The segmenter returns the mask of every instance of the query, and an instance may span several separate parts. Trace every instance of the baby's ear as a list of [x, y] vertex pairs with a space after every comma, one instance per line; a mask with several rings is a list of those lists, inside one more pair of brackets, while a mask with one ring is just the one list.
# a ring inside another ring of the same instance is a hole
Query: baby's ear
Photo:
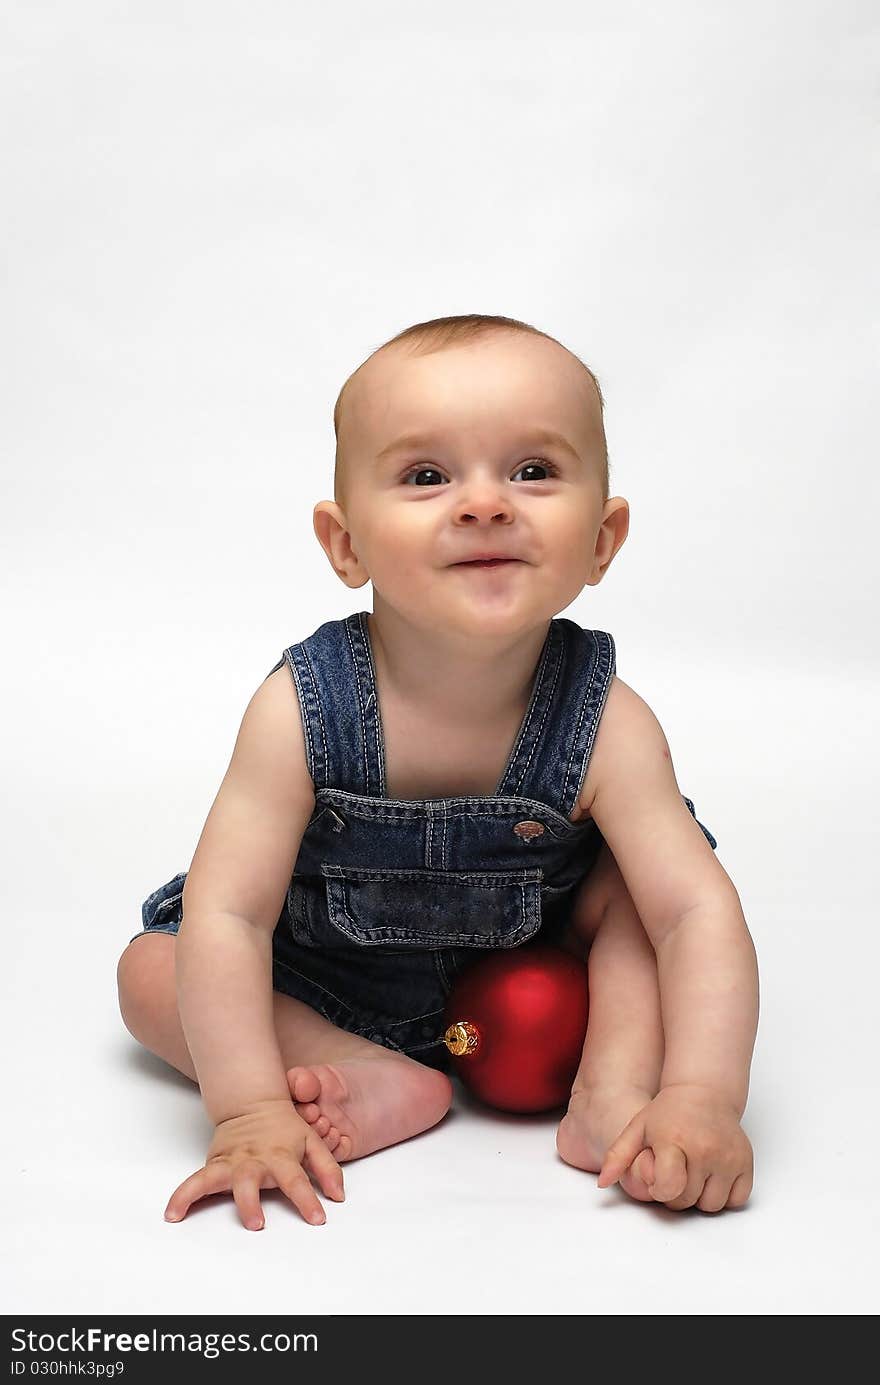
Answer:
[[587, 585], [598, 585], [601, 581], [614, 558], [626, 539], [629, 531], [629, 504], [623, 497], [613, 497], [605, 502], [602, 519], [597, 537], [593, 567]]
[[321, 501], [315, 507], [313, 514], [313, 525], [314, 531], [336, 575], [350, 588], [361, 588], [371, 579], [353, 550], [344, 512], [339, 505], [332, 501]]

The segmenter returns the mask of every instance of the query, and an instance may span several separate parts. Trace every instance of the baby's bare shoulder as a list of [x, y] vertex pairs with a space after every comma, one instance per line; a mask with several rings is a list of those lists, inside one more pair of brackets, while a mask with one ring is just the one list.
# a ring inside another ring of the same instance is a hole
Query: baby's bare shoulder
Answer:
[[184, 912], [226, 912], [242, 916], [267, 929], [275, 928], [290, 878], [291, 862], [296, 860], [304, 832], [315, 807], [314, 787], [309, 774], [304, 736], [295, 688], [284, 683], [284, 669], [267, 677], [253, 694], [245, 710], [227, 770], [207, 818], [188, 873], [184, 894]]
[[615, 675], [612, 679], [600, 721], [592, 754], [579, 799], [580, 808], [589, 815], [601, 784], [620, 767], [623, 758], [629, 760], [634, 750], [655, 743], [669, 759], [669, 751], [664, 734], [651, 708], [632, 688]]
[[280, 745], [289, 747], [297, 762], [297, 767], [311, 783], [307, 765], [308, 758], [301, 710], [298, 694], [290, 671], [286, 663], [266, 677], [254, 695], [253, 702], [260, 706], [261, 726], [269, 743], [276, 747]]

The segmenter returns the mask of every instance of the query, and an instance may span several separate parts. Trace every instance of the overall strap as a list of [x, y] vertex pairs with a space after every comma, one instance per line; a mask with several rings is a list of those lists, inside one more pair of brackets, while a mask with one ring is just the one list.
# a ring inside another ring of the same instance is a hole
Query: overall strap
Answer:
[[599, 723], [615, 670], [616, 654], [613, 638], [608, 632], [585, 629], [566, 618], [553, 619], [538, 669], [532, 700], [498, 790], [500, 794], [527, 797], [546, 803], [568, 818], [575, 805], [591, 757]]
[[272, 673], [286, 661], [294, 679], [301, 709], [309, 771], [316, 790], [331, 787], [366, 796], [378, 796], [382, 779], [380, 740], [371, 662], [358, 613], [343, 620], [326, 622], [305, 640], [287, 648]]

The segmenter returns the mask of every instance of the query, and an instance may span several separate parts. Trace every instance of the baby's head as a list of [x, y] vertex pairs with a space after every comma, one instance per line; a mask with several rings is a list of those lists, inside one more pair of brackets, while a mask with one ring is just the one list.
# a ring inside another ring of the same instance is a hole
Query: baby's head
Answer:
[[[421, 629], [514, 634], [545, 621], [570, 605], [585, 585], [597, 585], [628, 533], [628, 504], [620, 497], [610, 499], [602, 395], [593, 373], [559, 342], [525, 323], [502, 317], [467, 316], [438, 319], [408, 328], [375, 351], [345, 382], [333, 413], [337, 441], [334, 501], [320, 501], [314, 512], [314, 530], [337, 575], [352, 589], [373, 581], [377, 612], [384, 603]], [[464, 559], [493, 553], [517, 560], [494, 567], [463, 566]]]

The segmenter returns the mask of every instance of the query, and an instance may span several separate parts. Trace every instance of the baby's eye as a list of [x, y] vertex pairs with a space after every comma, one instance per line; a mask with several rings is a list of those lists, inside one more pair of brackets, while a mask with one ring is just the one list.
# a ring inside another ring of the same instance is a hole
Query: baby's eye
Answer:
[[[547, 462], [542, 459], [533, 459], [522, 465], [518, 470], [526, 470], [530, 471], [539, 470], [543, 470], [552, 476], [558, 474], [557, 469], [552, 463]], [[539, 480], [543, 478], [531, 476], [526, 478], [529, 480]]]
[[[413, 481], [416, 477], [425, 475], [430, 476], [440, 476], [439, 472], [432, 468], [424, 467], [420, 467], [411, 471], [403, 478], [405, 483]], [[416, 483], [420, 485], [427, 484], [431, 484], [420, 481]]]

